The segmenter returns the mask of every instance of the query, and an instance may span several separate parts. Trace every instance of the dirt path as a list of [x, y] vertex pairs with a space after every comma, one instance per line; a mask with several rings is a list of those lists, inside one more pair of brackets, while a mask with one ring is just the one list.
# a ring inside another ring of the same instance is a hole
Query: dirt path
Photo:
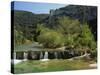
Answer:
[[89, 64], [89, 67], [93, 68], [97, 68], [97, 63], [93, 63], [95, 64]]

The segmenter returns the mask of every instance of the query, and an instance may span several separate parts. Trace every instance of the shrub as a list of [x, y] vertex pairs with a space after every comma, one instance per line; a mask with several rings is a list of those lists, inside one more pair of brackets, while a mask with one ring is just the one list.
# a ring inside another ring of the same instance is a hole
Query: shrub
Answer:
[[80, 23], [77, 19], [73, 19], [68, 17], [62, 17], [58, 19], [57, 24], [58, 22], [57, 26], [57, 30], [62, 33], [65, 34], [71, 34], [80, 33], [81, 31], [80, 27]]
[[38, 37], [38, 42], [42, 44], [43, 44], [44, 47], [49, 48], [55, 48], [63, 46], [63, 36], [59, 33], [55, 32], [57, 31], [50, 30], [48, 31], [43, 32], [45, 33], [40, 33], [40, 35]]

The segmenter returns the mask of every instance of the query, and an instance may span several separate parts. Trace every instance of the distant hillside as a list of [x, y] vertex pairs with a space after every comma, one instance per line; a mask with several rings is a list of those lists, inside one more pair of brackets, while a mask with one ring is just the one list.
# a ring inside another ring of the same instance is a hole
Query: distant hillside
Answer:
[[32, 25], [36, 25], [38, 23], [43, 22], [43, 20], [49, 15], [47, 14], [35, 14], [31, 12], [26, 11], [22, 11], [16, 10], [11, 12], [15, 12], [13, 13], [14, 15], [14, 25], [16, 26], [20, 26], [18, 25], [23, 26], [29, 25], [28, 26]]
[[[33, 37], [35, 32], [35, 31], [37, 24], [44, 22], [44, 20], [47, 16], [48, 18], [48, 14], [35, 14], [31, 12], [25, 11], [23, 11], [19, 10], [21, 11], [17, 10], [12, 10], [11, 12], [12, 18], [14, 21], [13, 25], [14, 23], [14, 28], [19, 31], [22, 31], [23, 32], [25, 37], [28, 38]], [[27, 36], [26, 34], [31, 34]], [[33, 35], [33, 36], [32, 36], [32, 35]]]

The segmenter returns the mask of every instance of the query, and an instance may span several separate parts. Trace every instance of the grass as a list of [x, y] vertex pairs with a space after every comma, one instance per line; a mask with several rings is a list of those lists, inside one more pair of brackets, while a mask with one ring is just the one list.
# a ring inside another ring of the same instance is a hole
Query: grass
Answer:
[[88, 67], [89, 63], [90, 62], [86, 62], [82, 60], [71, 60], [73, 61], [65, 60], [58, 60], [54, 59], [56, 60], [43, 61], [35, 60], [24, 61], [15, 65], [14, 68], [14, 73], [29, 73], [40, 72], [44, 72], [57, 71], [61, 71], [76, 70], [85, 69], [89, 69], [89, 65]]

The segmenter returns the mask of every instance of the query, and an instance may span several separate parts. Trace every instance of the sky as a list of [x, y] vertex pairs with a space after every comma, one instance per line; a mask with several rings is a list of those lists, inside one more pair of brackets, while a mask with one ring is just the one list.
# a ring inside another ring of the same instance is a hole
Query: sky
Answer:
[[[21, 10], [28, 11], [39, 14], [40, 13], [49, 13], [50, 9], [56, 9], [66, 6], [65, 4], [61, 4], [47, 3], [43, 3], [29, 2], [15, 1], [14, 2], [14, 10]], [[12, 5], [11, 7], [13, 7]]]

